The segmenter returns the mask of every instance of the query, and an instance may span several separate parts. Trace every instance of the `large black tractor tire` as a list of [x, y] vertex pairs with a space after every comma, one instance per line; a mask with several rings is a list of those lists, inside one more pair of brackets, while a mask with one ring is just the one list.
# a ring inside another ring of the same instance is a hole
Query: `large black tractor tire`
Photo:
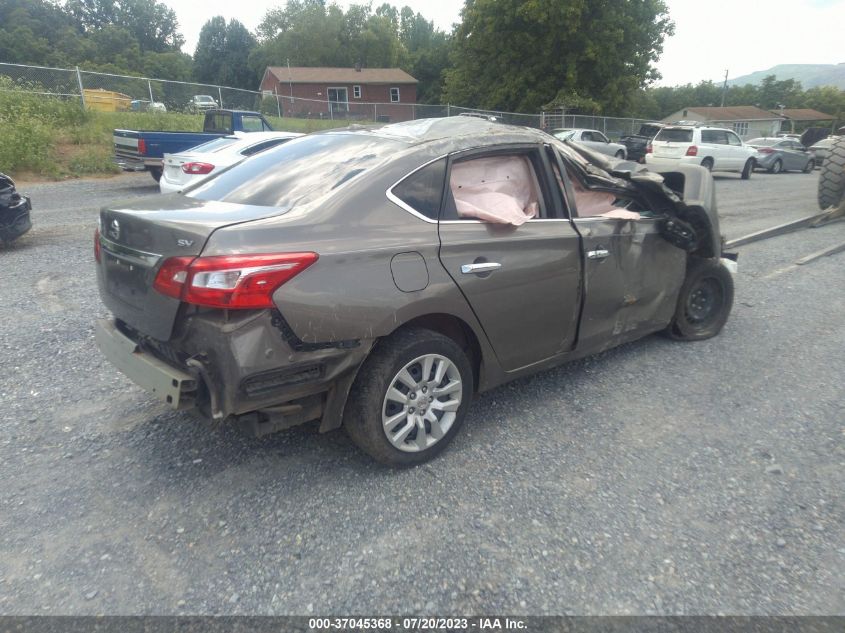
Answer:
[[823, 210], [833, 207], [838, 207], [845, 196], [845, 135], [833, 142], [826, 157], [821, 166], [818, 188], [818, 206]]

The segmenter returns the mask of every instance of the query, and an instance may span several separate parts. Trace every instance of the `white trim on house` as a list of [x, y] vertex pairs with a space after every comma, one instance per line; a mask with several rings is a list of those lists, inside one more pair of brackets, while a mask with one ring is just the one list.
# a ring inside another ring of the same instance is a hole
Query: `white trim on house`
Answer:
[[[346, 86], [332, 87], [327, 87], [326, 95], [329, 105], [333, 103], [343, 107], [337, 110], [341, 112], [349, 112], [349, 100], [348, 89]], [[338, 92], [338, 99], [332, 100], [329, 93], [333, 90]], [[340, 91], [343, 91], [344, 99], [342, 100], [339, 99]]]
[[[400, 89], [397, 87], [391, 87], [390, 90], [390, 99], [391, 103], [396, 103], [400, 102]], [[394, 91], [395, 93], [395, 99], [394, 96]]]
[[361, 85], [353, 85], [353, 98], [358, 99], [362, 98], [362, 90]]

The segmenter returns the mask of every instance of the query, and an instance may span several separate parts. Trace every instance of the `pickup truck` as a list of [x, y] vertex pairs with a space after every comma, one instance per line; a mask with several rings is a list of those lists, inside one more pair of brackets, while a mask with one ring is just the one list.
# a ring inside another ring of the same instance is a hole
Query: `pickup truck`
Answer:
[[113, 138], [115, 162], [126, 171], [149, 171], [157, 183], [160, 179], [163, 171], [163, 154], [168, 153], [178, 153], [219, 137], [236, 133], [272, 131], [272, 127], [260, 113], [249, 111], [214, 109], [205, 113], [203, 132], [167, 131], [150, 131], [119, 129], [114, 130]]
[[646, 148], [651, 141], [666, 124], [654, 122], [642, 124], [637, 134], [626, 135], [621, 137], [620, 142], [626, 147], [628, 160], [639, 162], [643, 162], [646, 152]]

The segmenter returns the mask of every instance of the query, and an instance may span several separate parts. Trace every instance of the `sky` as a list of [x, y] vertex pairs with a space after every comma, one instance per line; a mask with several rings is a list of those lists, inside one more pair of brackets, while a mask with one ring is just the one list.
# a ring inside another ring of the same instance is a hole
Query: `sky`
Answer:
[[[675, 35], [664, 42], [664, 53], [656, 66], [663, 76], [658, 85], [675, 85], [710, 80], [721, 83], [727, 69], [729, 79], [782, 64], [835, 64], [845, 62], [845, 0], [667, 0], [670, 14], [675, 23]], [[161, 0], [176, 11], [181, 31], [186, 39], [185, 52], [193, 54], [200, 29], [207, 20], [216, 15], [237, 19], [253, 32], [268, 9], [285, 4], [282, 0], [245, 0], [239, 3], [228, 0]], [[435, 23], [436, 27], [448, 31], [460, 20], [461, 0], [400, 0], [392, 3], [399, 7], [407, 5]], [[346, 9], [351, 2], [338, 0], [337, 4]], [[378, 6], [383, 0], [374, 0], [373, 7]]]

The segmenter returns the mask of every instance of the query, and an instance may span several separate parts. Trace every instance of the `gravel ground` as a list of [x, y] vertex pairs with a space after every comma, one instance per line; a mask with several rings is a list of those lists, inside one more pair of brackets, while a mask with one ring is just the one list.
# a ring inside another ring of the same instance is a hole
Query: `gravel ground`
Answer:
[[[554, 614], [842, 614], [845, 610], [843, 515], [845, 407], [844, 253], [797, 268], [794, 259], [845, 240], [845, 222], [741, 247], [735, 311], [721, 337], [686, 345], [653, 337], [499, 388], [479, 398], [454, 445], [433, 463], [407, 471], [384, 470], [356, 451], [342, 432], [320, 436], [310, 425], [258, 440], [229, 429], [215, 431], [150, 399], [102, 359], [93, 342], [92, 319], [104, 313], [95, 289], [91, 247], [97, 206], [116, 198], [156, 193], [149, 175], [127, 175], [116, 178], [28, 186], [34, 202], [34, 230], [0, 255], [0, 352], [3, 370], [0, 380], [0, 614], [323, 614], [420, 613], [446, 615], [477, 613]], [[816, 174], [754, 175], [749, 183], [728, 175], [716, 177], [725, 233], [732, 237], [815, 212]]]

